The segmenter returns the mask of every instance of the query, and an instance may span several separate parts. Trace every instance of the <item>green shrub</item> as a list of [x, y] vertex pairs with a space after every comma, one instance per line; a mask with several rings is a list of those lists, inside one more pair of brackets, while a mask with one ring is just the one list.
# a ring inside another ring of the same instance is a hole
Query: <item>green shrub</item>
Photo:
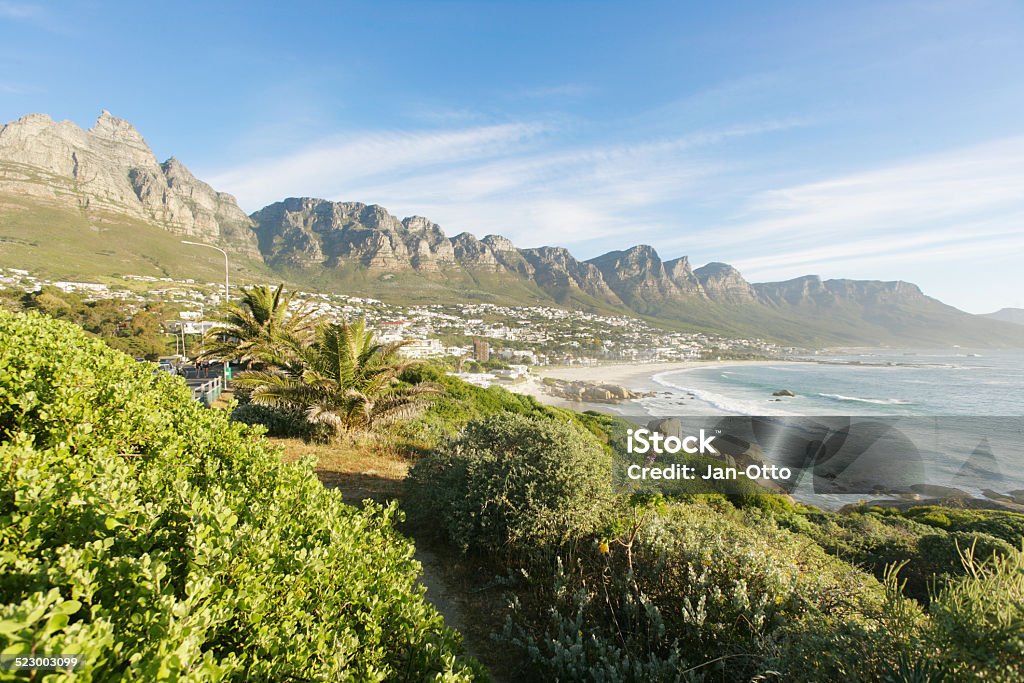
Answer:
[[1017, 550], [1006, 556], [996, 555], [983, 562], [976, 560], [972, 549], [965, 548], [962, 557], [966, 575], [951, 582], [935, 597], [930, 606], [931, 624], [928, 639], [951, 673], [954, 680], [1019, 682], [1024, 679], [1024, 550]]
[[633, 545], [630, 563], [622, 546], [614, 542], [583, 558], [569, 571], [559, 572], [532, 609], [522, 605], [519, 620], [506, 627], [505, 637], [520, 646], [545, 678], [563, 680], [747, 680], [776, 670], [784, 680], [876, 680], [889, 671], [903, 646], [898, 637], [877, 627], [885, 608], [885, 591], [873, 577], [826, 555], [818, 545], [777, 527], [760, 513], [732, 511], [696, 504], [674, 503], [643, 527]]
[[[776, 514], [781, 524], [814, 539], [831, 554], [871, 571], [881, 579], [889, 566], [904, 564], [901, 574], [907, 595], [926, 603], [936, 582], [940, 587], [951, 578], [963, 574], [964, 568], [960, 558], [960, 549], [973, 546], [979, 559], [1012, 553], [1014, 547], [1001, 538], [980, 531], [984, 529], [998, 530], [997, 526], [990, 524], [964, 523], [958, 512], [975, 512], [930, 507], [925, 509], [912, 508], [904, 512], [870, 509], [863, 512], [835, 513], [816, 511], [805, 514]], [[939, 524], [948, 523], [948, 530]]]
[[461, 547], [492, 551], [559, 544], [592, 533], [602, 524], [612, 503], [611, 457], [591, 435], [570, 422], [549, 418], [500, 413], [469, 424], [462, 434], [439, 447], [414, 467], [409, 478], [410, 492], [416, 509], [436, 520], [452, 542]]
[[308, 462], [283, 465], [278, 453], [244, 426], [192, 400], [184, 382], [134, 362], [70, 325], [39, 316], [0, 314], [0, 597], [0, 649], [6, 653], [81, 654], [86, 664], [75, 680], [307, 680], [428, 678], [438, 674], [467, 680], [473, 667], [458, 658], [458, 638], [424, 601], [412, 545], [393, 530], [396, 509], [371, 506], [361, 511], [342, 504], [339, 493], [322, 488]]
[[497, 413], [511, 413], [524, 415], [549, 416], [556, 414], [556, 410], [545, 406], [532, 397], [518, 394], [496, 386], [485, 388], [478, 387], [448, 375], [439, 367], [426, 364], [408, 370], [402, 374], [401, 380], [413, 384], [432, 382], [440, 386], [443, 392], [432, 401], [423, 414], [404, 423], [395, 426], [395, 433], [408, 440], [430, 448], [457, 434], [470, 422]]
[[300, 438], [306, 440], [315, 440], [321, 436], [316, 428], [307, 421], [302, 413], [297, 411], [270, 407], [249, 403], [236, 406], [232, 411], [230, 418], [233, 422], [238, 422], [252, 426], [259, 425], [265, 427], [267, 436], [286, 438]]
[[1006, 511], [944, 508], [935, 506], [918, 506], [899, 512], [901, 516], [926, 525], [940, 527], [948, 531], [971, 532], [981, 533], [1001, 539], [1016, 548], [1024, 538], [1024, 514]]

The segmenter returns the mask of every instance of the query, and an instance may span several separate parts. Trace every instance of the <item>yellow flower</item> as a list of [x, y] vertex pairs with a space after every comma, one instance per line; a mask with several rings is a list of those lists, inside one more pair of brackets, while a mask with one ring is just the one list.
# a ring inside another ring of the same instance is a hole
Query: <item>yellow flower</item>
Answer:
[[610, 548], [608, 542], [602, 541], [598, 547], [599, 552], [603, 555], [609, 554]]

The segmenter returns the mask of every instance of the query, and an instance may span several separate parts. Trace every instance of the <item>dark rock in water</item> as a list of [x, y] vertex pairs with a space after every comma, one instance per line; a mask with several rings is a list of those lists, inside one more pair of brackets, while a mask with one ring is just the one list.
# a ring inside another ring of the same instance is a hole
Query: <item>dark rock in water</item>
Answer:
[[676, 418], [662, 418], [650, 421], [647, 426], [649, 430], [660, 433], [666, 437], [673, 436], [677, 438], [683, 438], [681, 421]]
[[716, 435], [715, 442], [715, 447], [720, 453], [737, 457], [745, 455], [751, 450], [752, 443], [728, 433], [726, 433]]
[[966, 492], [956, 488], [938, 485], [926, 484], [916, 484], [909, 486], [910, 490], [923, 496], [933, 498], [971, 498], [972, 496]]
[[788, 389], [781, 389], [781, 390], [774, 391], [772, 395], [778, 397], [795, 397], [796, 395], [794, 392]]

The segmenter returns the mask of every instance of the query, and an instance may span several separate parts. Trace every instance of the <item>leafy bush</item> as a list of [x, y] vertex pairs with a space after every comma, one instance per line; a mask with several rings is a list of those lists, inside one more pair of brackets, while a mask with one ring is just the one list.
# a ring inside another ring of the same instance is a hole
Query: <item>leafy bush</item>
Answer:
[[437, 520], [452, 542], [462, 547], [496, 551], [512, 546], [527, 548], [562, 543], [594, 532], [604, 521], [612, 502], [611, 457], [592, 436], [570, 422], [549, 418], [500, 413], [469, 424], [463, 433], [418, 462], [410, 474], [409, 485], [415, 508]]
[[814, 539], [831, 554], [871, 571], [881, 579], [889, 566], [903, 564], [901, 575], [905, 583], [905, 592], [919, 601], [927, 602], [936, 583], [940, 587], [951, 578], [963, 574], [965, 570], [960, 558], [960, 549], [973, 547], [979, 559], [1012, 553], [1015, 547], [1002, 538], [984, 532], [985, 529], [1005, 532], [1012, 528], [1014, 513], [1002, 513], [1010, 518], [997, 518], [997, 524], [985, 516], [962, 515], [981, 511], [956, 510], [945, 508], [911, 508], [904, 512], [873, 509], [842, 514], [817, 511], [801, 514], [776, 515], [781, 523]]
[[412, 545], [393, 530], [396, 509], [372, 506], [360, 511], [342, 504], [339, 493], [322, 488], [308, 462], [285, 466], [276, 451], [247, 428], [195, 403], [181, 379], [150, 371], [72, 326], [36, 315], [0, 314], [0, 543], [0, 649], [7, 653], [80, 653], [86, 664], [76, 680], [370, 680], [473, 676], [473, 665], [458, 659], [458, 637], [424, 601]]
[[973, 551], [968, 548], [962, 554], [965, 576], [949, 583], [933, 600], [930, 607], [931, 620], [927, 638], [954, 680], [971, 681], [1002, 681], [1008, 683], [1024, 680], [1024, 548], [1005, 556], [994, 556], [984, 562], [975, 559]]
[[410, 384], [432, 383], [440, 387], [443, 393], [433, 399], [423, 414], [403, 424], [396, 425], [395, 432], [406, 439], [430, 448], [457, 434], [470, 422], [493, 414], [506, 412], [524, 415], [549, 416], [554, 415], [556, 411], [541, 404], [532, 397], [514, 393], [497, 386], [485, 388], [478, 387], [446, 374], [442, 369], [436, 366], [424, 364], [405, 371], [400, 378]]
[[231, 413], [231, 420], [252, 426], [261, 425], [266, 428], [266, 434], [271, 437], [294, 438], [309, 440], [318, 438], [317, 429], [307, 421], [302, 413], [297, 411], [270, 407], [249, 403], [236, 406]]
[[1024, 514], [1007, 511], [945, 508], [934, 506], [918, 506], [902, 511], [889, 514], [897, 514], [920, 523], [950, 531], [983, 533], [1003, 540], [1017, 548], [1024, 536]]
[[619, 544], [598, 544], [592, 556], [582, 558], [572, 572], [558, 572], [551, 592], [536, 602], [534, 613], [522, 612], [523, 619], [506, 627], [505, 635], [524, 650], [545, 677], [563, 680], [745, 680], [777, 670], [785, 680], [876, 680], [890, 668], [902, 646], [897, 637], [874, 626], [885, 610], [885, 592], [874, 578], [826, 555], [819, 546], [777, 527], [758, 513], [729, 512], [697, 504], [671, 504], [640, 530], [629, 558]]

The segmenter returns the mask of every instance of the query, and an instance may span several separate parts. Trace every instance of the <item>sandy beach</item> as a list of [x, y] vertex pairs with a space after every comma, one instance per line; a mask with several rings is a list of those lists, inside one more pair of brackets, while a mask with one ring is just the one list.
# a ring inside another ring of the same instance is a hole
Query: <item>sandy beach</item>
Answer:
[[[636, 392], [663, 392], [667, 390], [652, 379], [659, 373], [700, 368], [714, 368], [740, 365], [775, 364], [781, 361], [679, 361], [659, 363], [620, 363], [589, 366], [555, 366], [543, 368], [523, 381], [506, 387], [510, 391], [531, 396], [548, 405], [581, 411], [592, 410], [609, 413], [632, 414], [643, 411], [633, 400], [620, 403], [598, 403], [571, 401], [550, 393], [543, 383], [544, 378], [552, 378], [561, 380], [616, 384]], [[694, 412], [702, 414], [717, 414], [721, 412], [701, 402], [695, 402]]]

